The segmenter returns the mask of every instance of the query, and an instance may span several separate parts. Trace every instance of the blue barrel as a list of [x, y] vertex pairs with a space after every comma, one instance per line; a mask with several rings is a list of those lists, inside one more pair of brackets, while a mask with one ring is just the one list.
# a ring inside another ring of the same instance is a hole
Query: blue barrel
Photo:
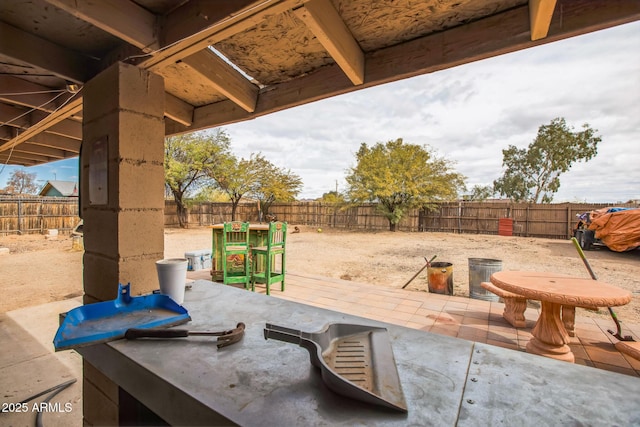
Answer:
[[479, 258], [469, 258], [469, 293], [471, 298], [497, 302], [499, 301], [499, 297], [493, 293], [481, 287], [481, 282], [490, 282], [490, 276], [494, 273], [502, 270], [502, 260]]

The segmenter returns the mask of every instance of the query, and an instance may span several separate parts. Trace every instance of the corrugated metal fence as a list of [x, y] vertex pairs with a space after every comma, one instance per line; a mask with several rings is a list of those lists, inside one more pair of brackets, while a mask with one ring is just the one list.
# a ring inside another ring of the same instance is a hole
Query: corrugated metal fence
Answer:
[[[498, 234], [499, 219], [510, 218], [513, 222], [512, 235], [519, 236], [566, 239], [571, 236], [571, 229], [576, 220], [576, 214], [611, 205], [566, 203], [558, 204], [519, 204], [506, 202], [453, 202], [440, 204], [435, 210], [429, 211], [418, 209], [409, 210], [397, 227], [397, 231], [422, 232], [445, 232], [479, 234]], [[48, 229], [57, 229], [61, 232], [69, 232], [78, 222], [78, 200], [74, 198], [46, 197], [22, 197], [0, 196], [0, 234], [21, 233], [41, 233]], [[273, 203], [269, 212], [289, 224], [355, 230], [389, 230], [388, 220], [378, 212], [374, 203], [352, 207], [343, 207], [320, 202]], [[190, 206], [189, 225], [204, 226], [231, 220], [231, 203], [204, 203]], [[237, 208], [236, 219], [257, 222], [259, 213], [257, 203], [240, 203]], [[165, 227], [178, 227], [175, 202], [167, 200], [165, 204]], [[618, 204], [615, 206], [638, 207], [632, 204]]]

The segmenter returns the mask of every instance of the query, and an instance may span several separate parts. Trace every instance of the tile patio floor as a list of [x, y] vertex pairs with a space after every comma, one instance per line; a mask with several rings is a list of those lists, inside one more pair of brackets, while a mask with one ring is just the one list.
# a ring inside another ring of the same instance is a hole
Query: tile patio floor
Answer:
[[[430, 332], [522, 351], [531, 337], [531, 331], [539, 314], [539, 309], [531, 306], [526, 309], [527, 328], [517, 329], [513, 327], [503, 319], [502, 314], [504, 307], [503, 303], [410, 290], [397, 289], [330, 278], [306, 275], [288, 271], [285, 292], [281, 292], [279, 283], [271, 286], [271, 296], [314, 306]], [[619, 373], [640, 377], [640, 361], [619, 352], [614, 347], [616, 340], [606, 329], [615, 329], [615, 324], [610, 317], [602, 318], [586, 317], [581, 309], [576, 309], [575, 335], [570, 344], [576, 359], [576, 363]], [[632, 335], [636, 341], [640, 341], [640, 325], [623, 323], [623, 335]], [[189, 278], [210, 279], [204, 276], [205, 271], [188, 274]], [[265, 285], [256, 285], [256, 292], [265, 293]]]

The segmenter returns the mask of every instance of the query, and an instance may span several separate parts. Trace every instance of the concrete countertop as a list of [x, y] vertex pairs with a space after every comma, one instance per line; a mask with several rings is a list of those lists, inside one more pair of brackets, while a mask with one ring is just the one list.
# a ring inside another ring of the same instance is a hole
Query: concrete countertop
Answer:
[[[529, 426], [572, 424], [597, 425], [640, 425], [640, 409], [637, 404], [640, 382], [637, 378], [557, 361], [516, 351], [388, 324], [266, 296], [207, 281], [196, 281], [186, 295], [184, 304], [193, 320], [183, 327], [193, 330], [218, 330], [234, 328], [238, 321], [247, 324], [242, 342], [217, 350], [214, 338], [196, 337], [169, 340], [119, 341], [77, 349], [83, 357], [169, 424], [188, 425], [236, 424], [249, 426], [300, 425], [470, 425], [491, 425], [495, 424]], [[387, 327], [408, 408], [407, 414], [359, 402], [333, 393], [323, 384], [319, 370], [312, 367], [307, 350], [292, 344], [263, 339], [263, 330], [266, 322], [309, 332], [318, 331], [328, 323], [343, 322]]]

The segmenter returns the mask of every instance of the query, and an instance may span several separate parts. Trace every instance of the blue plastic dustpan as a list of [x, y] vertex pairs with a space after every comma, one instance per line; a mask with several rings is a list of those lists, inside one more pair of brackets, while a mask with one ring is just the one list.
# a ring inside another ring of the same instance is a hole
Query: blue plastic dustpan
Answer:
[[169, 327], [185, 323], [191, 320], [187, 310], [178, 304], [167, 295], [155, 294], [134, 297], [130, 297], [130, 284], [125, 285], [119, 284], [119, 291], [117, 299], [78, 307], [69, 311], [58, 329], [53, 342], [56, 351], [91, 345], [123, 338], [127, 329], [134, 328], [144, 328]]

